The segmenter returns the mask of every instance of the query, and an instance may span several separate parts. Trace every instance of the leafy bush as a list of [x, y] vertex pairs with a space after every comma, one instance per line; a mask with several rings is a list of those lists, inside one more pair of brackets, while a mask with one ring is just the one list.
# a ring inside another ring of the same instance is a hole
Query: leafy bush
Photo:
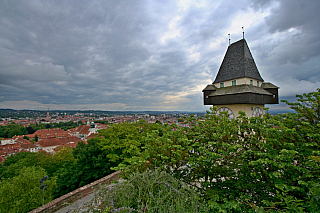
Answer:
[[304, 95], [307, 99], [297, 96], [300, 104], [287, 103], [295, 109], [298, 113], [288, 113], [283, 115], [273, 116], [267, 114], [262, 117], [248, 119], [242, 111], [237, 119], [230, 120], [225, 116], [216, 115], [215, 107], [206, 116], [205, 121], [197, 120], [192, 117], [187, 121], [192, 124], [191, 128], [178, 129], [174, 132], [165, 130], [161, 133], [157, 130], [150, 133], [141, 139], [143, 145], [141, 154], [124, 160], [128, 163], [123, 169], [127, 172], [140, 171], [157, 168], [165, 171], [185, 182], [198, 187], [205, 201], [213, 212], [220, 212], [283, 211], [298, 212], [302, 211], [315, 212], [320, 211], [319, 194], [317, 187], [320, 183], [320, 126], [318, 119], [320, 91]]
[[[69, 164], [65, 164], [64, 166], [57, 170], [55, 174], [58, 178], [57, 182], [57, 186], [54, 190], [54, 198], [62, 196], [78, 188], [88, 184], [112, 173], [110, 168], [117, 165], [109, 160], [103, 152], [101, 148], [98, 143], [99, 139], [95, 138], [90, 139], [86, 145], [84, 142], [79, 142], [76, 148], [72, 150], [73, 157], [69, 159], [74, 159], [74, 161], [70, 161]], [[60, 150], [55, 156], [61, 152]]]
[[[91, 205], [95, 206], [91, 209], [100, 212], [182, 212], [186, 213], [191, 212], [206, 212], [206, 207], [201, 204], [199, 195], [195, 191], [195, 190], [184, 183], [175, 179], [170, 175], [164, 172], [148, 170], [142, 173], [133, 173], [127, 181], [118, 184], [112, 189], [101, 190], [98, 197], [97, 196]], [[97, 203], [100, 203], [99, 209], [95, 208]]]
[[[43, 177], [47, 175], [44, 169], [40, 167], [23, 167], [20, 171], [19, 175], [5, 180], [0, 181], [0, 212], [22, 212], [28, 212], [42, 205], [42, 193], [39, 182]], [[45, 203], [52, 201], [52, 190], [56, 184], [56, 178], [49, 178], [45, 183], [48, 189], [44, 191], [44, 199]]]

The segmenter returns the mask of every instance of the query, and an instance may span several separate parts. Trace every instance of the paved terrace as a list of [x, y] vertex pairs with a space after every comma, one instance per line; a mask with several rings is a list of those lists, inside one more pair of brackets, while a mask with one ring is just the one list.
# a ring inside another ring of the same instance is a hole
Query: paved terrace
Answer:
[[90, 184], [89, 184], [78, 189], [52, 201], [28, 213], [49, 213], [54, 212], [58, 213], [81, 212], [87, 212], [88, 208], [85, 204], [91, 201], [94, 197], [99, 191], [99, 189], [104, 188], [113, 187], [115, 184], [110, 183], [115, 180], [120, 180], [120, 176], [121, 170], [111, 174]]

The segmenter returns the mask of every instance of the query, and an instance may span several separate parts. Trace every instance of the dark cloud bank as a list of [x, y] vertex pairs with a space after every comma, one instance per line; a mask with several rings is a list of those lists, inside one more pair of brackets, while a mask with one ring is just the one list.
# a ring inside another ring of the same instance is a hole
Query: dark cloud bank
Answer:
[[319, 1], [284, 1], [209, 1], [191, 2], [159, 1], [13, 1], [1, 0], [0, 19], [0, 108], [29, 109], [90, 109], [113, 110], [168, 110], [203, 111], [209, 107], [203, 106], [201, 90], [214, 79], [227, 47], [227, 34], [232, 33], [232, 42], [242, 38], [241, 26], [245, 25], [247, 41], [263, 78], [279, 86], [282, 99], [294, 100], [294, 94], [313, 91], [320, 86], [320, 67], [319, 58], [320, 50], [319, 29], [320, 17], [318, 13], [320, 6]]

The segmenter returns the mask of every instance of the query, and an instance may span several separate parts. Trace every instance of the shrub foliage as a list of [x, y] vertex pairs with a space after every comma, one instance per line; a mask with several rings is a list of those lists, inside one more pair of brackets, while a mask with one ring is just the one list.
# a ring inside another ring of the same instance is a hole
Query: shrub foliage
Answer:
[[200, 198], [194, 189], [180, 181], [177, 180], [170, 175], [163, 171], [156, 171], [147, 170], [142, 173], [133, 173], [127, 181], [118, 184], [113, 188], [108, 188], [105, 190], [100, 190], [99, 194], [91, 204], [94, 207], [90, 208], [99, 212], [176, 212], [202, 212], [206, 210], [206, 207], [200, 202]]
[[212, 211], [231, 212], [229, 211], [242, 212], [258, 211], [265, 212], [282, 211], [299, 212], [303, 211], [312, 212], [320, 210], [319, 193], [318, 187], [320, 183], [320, 128], [317, 115], [319, 108], [319, 100], [320, 94], [319, 90], [310, 94], [304, 94], [307, 99], [297, 95], [299, 104], [287, 103], [298, 112], [274, 116], [267, 114], [262, 117], [248, 119], [243, 112], [237, 119], [229, 120], [226, 116], [216, 115], [216, 109], [212, 108], [207, 114], [205, 120], [197, 120], [192, 117], [187, 121], [192, 124], [191, 128], [186, 128], [173, 132], [167, 129], [161, 134], [157, 129], [142, 139], [144, 145], [141, 149], [141, 154], [125, 160], [130, 165], [118, 165], [128, 173], [136, 171], [143, 171], [147, 169], [159, 169], [164, 170], [183, 181], [198, 188], [203, 196], [204, 201]]

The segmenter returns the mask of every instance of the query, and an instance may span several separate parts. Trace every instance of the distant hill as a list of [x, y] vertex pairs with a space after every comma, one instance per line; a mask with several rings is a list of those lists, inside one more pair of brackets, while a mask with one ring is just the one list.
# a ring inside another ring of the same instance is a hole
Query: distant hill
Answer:
[[[154, 115], [165, 114], [189, 114], [187, 115], [196, 114], [206, 114], [206, 112], [204, 111], [197, 111], [193, 112], [187, 111], [113, 111], [93, 110], [50, 110], [50, 113], [62, 113], [71, 114], [81, 113], [85, 114], [104, 115], [108, 115], [106, 114], [113, 115], [124, 115], [145, 114]], [[24, 113], [22, 114], [29, 113], [36, 113], [43, 114], [47, 112], [46, 110], [29, 110], [25, 109], [21, 110], [7, 109], [0, 109], [0, 114], [15, 114]], [[274, 115], [279, 114], [281, 114], [289, 112], [295, 112], [295, 111], [288, 108], [286, 109], [275, 109], [269, 108], [269, 113]]]
[[273, 115], [282, 114], [290, 112], [291, 113], [295, 113], [295, 111], [291, 109], [287, 108], [289, 109], [269, 109], [269, 113]]
[[[113, 111], [93, 110], [48, 110], [52, 113], [56, 112], [60, 113], [64, 112], [70, 114], [81, 113], [88, 114], [92, 113], [97, 114], [186, 114], [184, 113], [191, 114], [202, 114], [206, 113], [205, 111], [199, 112], [179, 111]], [[0, 113], [8, 112], [12, 113], [17, 112], [47, 112], [47, 110], [31, 110], [25, 109], [21, 110], [7, 109], [0, 109]]]

